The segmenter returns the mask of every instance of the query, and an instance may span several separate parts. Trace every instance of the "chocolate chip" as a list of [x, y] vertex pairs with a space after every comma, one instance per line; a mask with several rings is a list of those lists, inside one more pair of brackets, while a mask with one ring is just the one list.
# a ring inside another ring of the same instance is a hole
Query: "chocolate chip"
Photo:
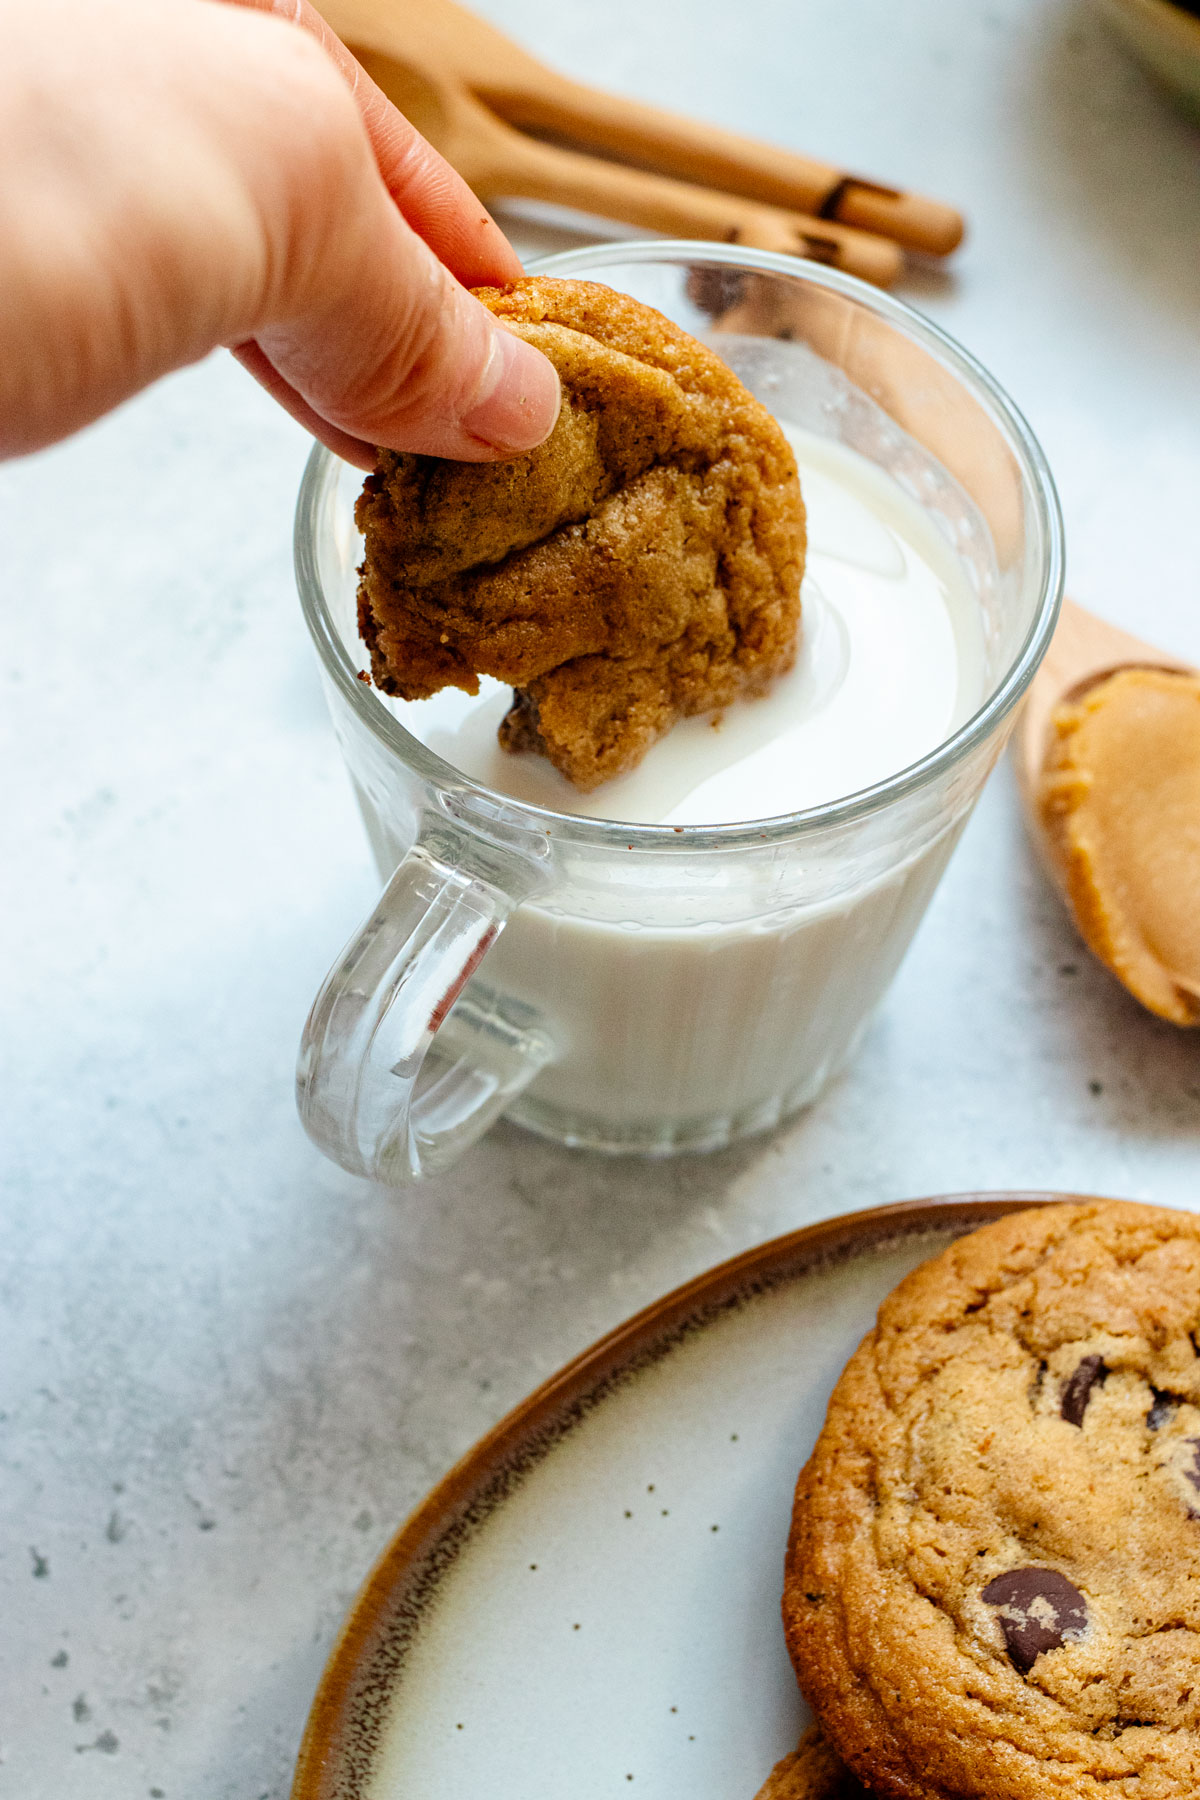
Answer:
[[1189, 1519], [1200, 1520], [1200, 1501], [1194, 1500], [1193, 1496], [1200, 1492], [1200, 1438], [1182, 1439], [1172, 1447], [1174, 1454], [1172, 1461], [1174, 1471], [1192, 1491], [1192, 1496], [1183, 1490], [1179, 1496]]
[[1184, 1477], [1193, 1488], [1200, 1492], [1200, 1439], [1192, 1438], [1185, 1441], [1187, 1447], [1192, 1453], [1191, 1465], [1184, 1468]]
[[1070, 1424], [1081, 1428], [1092, 1390], [1095, 1386], [1104, 1382], [1107, 1372], [1102, 1356], [1098, 1354], [1089, 1354], [1082, 1359], [1065, 1386], [1062, 1396], [1060, 1409], [1061, 1417]]
[[1059, 1570], [1026, 1566], [996, 1577], [983, 1590], [982, 1599], [1000, 1610], [1000, 1622], [1009, 1658], [1019, 1673], [1027, 1674], [1041, 1654], [1082, 1637], [1088, 1625], [1087, 1605], [1081, 1593]]
[[1168, 1393], [1153, 1389], [1153, 1402], [1146, 1416], [1146, 1424], [1151, 1431], [1156, 1431], [1168, 1421], [1176, 1405], [1175, 1398]]

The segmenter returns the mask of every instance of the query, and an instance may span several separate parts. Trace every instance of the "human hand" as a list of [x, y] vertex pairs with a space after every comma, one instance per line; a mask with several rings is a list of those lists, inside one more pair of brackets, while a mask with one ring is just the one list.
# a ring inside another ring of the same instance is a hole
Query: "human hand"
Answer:
[[549, 433], [559, 405], [558, 376], [545, 358], [498, 325], [465, 286], [515, 280], [521, 267], [506, 240], [464, 183], [396, 111], [304, 0], [23, 0], [0, 1], [0, 455], [33, 450], [84, 425], [166, 372], [225, 344], [300, 422], [342, 456], [369, 468], [376, 445], [479, 461], [531, 448]]

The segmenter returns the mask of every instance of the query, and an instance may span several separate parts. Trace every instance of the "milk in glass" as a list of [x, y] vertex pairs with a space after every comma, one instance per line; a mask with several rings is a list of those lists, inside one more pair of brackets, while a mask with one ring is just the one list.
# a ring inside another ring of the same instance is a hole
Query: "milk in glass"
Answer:
[[[692, 887], [664, 867], [662, 898], [650, 923], [600, 879], [593, 894], [574, 905], [525, 902], [487, 955], [484, 976], [494, 990], [532, 1009], [553, 1039], [556, 1055], [515, 1110], [523, 1122], [611, 1147], [698, 1147], [782, 1116], [812, 1096], [853, 1048], [856, 1031], [890, 979], [958, 835], [961, 818], [884, 872], [814, 906], [772, 907], [769, 893], [731, 913], [717, 885]], [[477, 698], [449, 689], [425, 702], [387, 702], [406, 729], [463, 773], [519, 800], [560, 813], [680, 827], [768, 820], [852, 795], [902, 771], [942, 744], [983, 702], [987, 676], [980, 611], [962, 562], [929, 515], [883, 470], [838, 442], [789, 429], [798, 460], [809, 530], [799, 654], [795, 668], [759, 700], [738, 702], [723, 715], [682, 721], [631, 773], [582, 795], [542, 757], [503, 752], [495, 733], [511, 699], [509, 688], [484, 678]]]

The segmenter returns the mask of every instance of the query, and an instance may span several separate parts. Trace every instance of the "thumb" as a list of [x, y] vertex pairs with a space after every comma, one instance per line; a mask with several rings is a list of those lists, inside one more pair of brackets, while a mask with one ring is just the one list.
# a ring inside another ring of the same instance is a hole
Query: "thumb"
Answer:
[[310, 411], [341, 435], [377, 446], [475, 462], [527, 451], [543, 441], [553, 428], [561, 402], [557, 371], [543, 355], [497, 322], [484, 306], [461, 286], [396, 210], [375, 170], [358, 169], [350, 186], [324, 209], [325, 229], [316, 228], [308, 253], [283, 258], [283, 266], [305, 271], [298, 293], [285, 286], [271, 298], [268, 321], [254, 333], [254, 346], [241, 346], [238, 353], [287, 405], [290, 392], [304, 404], [295, 410], [311, 425]]

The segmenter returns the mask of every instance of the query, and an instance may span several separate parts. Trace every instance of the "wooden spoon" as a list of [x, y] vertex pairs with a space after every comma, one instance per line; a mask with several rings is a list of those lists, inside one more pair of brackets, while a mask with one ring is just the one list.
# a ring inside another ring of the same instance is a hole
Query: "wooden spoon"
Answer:
[[1064, 598], [1058, 625], [1041, 665], [1032, 682], [1017, 725], [1013, 752], [1022, 800], [1028, 817], [1035, 822], [1037, 810], [1036, 799], [1050, 740], [1052, 713], [1059, 704], [1078, 699], [1089, 687], [1122, 667], [1147, 667], [1191, 674], [1190, 666], [1172, 659], [1158, 648], [1106, 622], [1070, 600]]
[[455, 0], [322, 0], [321, 10], [335, 31], [349, 44], [417, 60], [457, 79], [510, 124], [549, 133], [752, 199], [860, 227], [931, 254], [947, 255], [964, 235], [962, 215], [944, 203], [896, 189], [728, 131], [597, 90], [558, 74]]
[[491, 25], [453, 0], [321, 0], [320, 9], [331, 26], [355, 51], [372, 50], [437, 71], [461, 84], [511, 125], [551, 134], [679, 177], [780, 208], [857, 227], [930, 254], [944, 255], [955, 249], [963, 237], [963, 216], [945, 203], [894, 188], [726, 130], [575, 82], [543, 64]]
[[1013, 744], [1019, 787], [1030, 833], [1087, 946], [1147, 1009], [1179, 1025], [1200, 1025], [1200, 676], [1194, 669], [1067, 601], [1051, 645], [1027, 697]]
[[502, 122], [458, 80], [408, 54], [403, 59], [356, 43], [352, 47], [361, 64], [389, 98], [458, 171], [485, 204], [512, 197], [538, 200], [636, 224], [665, 235], [733, 242], [807, 257], [839, 268], [880, 285], [888, 285], [903, 269], [903, 253], [894, 242], [835, 223], [810, 218], [681, 181], [640, 171], [536, 141]]

